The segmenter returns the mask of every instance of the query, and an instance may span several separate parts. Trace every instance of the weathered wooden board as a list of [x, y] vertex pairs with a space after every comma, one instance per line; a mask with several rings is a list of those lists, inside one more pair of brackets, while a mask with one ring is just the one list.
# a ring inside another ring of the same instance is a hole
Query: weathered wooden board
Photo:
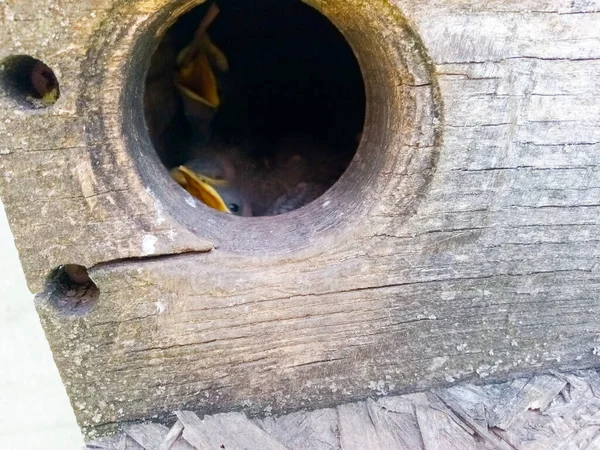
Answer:
[[213, 412], [241, 409], [251, 414], [330, 406], [348, 400], [434, 387], [467, 379], [502, 379], [533, 371], [594, 367], [600, 365], [600, 105], [600, 6], [599, 2], [429, 0], [418, 2], [313, 1], [339, 26], [354, 47], [364, 70], [369, 102], [364, 140], [348, 172], [326, 196], [308, 207], [283, 217], [247, 219], [220, 216], [185, 200], [148, 148], [149, 140], [140, 127], [144, 64], [165, 24], [197, 2], [156, 0], [116, 1], [49, 1], [39, 6], [23, 0], [9, 0], [0, 4], [0, 57], [25, 53], [40, 58], [57, 72], [63, 96], [53, 108], [24, 110], [5, 92], [0, 93], [0, 189], [32, 291], [42, 292], [46, 276], [60, 263], [84, 264], [101, 291], [98, 306], [84, 318], [64, 317], [41, 295], [38, 310], [82, 427], [97, 427], [185, 408]]
[[[188, 411], [175, 413], [181, 418], [170, 430], [160, 424], [148, 423], [125, 426], [123, 432], [108, 439], [98, 439], [88, 444], [88, 450], [122, 450], [128, 438], [147, 450], [192, 449], [245, 449], [334, 450], [366, 449], [374, 450], [495, 449], [549, 449], [596, 449], [600, 443], [598, 422], [600, 378], [595, 370], [566, 374], [557, 373], [515, 380], [507, 383], [478, 386], [468, 384], [422, 393], [364, 401], [316, 411], [299, 411], [285, 416], [250, 419], [239, 413], [228, 413], [206, 416], [202, 419]], [[233, 435], [227, 431], [234, 427], [236, 431]]]

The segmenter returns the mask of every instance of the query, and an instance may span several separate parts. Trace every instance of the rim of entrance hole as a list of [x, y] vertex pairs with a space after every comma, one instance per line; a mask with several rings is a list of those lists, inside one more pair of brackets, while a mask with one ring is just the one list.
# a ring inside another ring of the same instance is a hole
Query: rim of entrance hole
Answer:
[[[366, 99], [365, 122], [361, 141], [352, 162], [337, 182], [322, 196], [308, 205], [280, 216], [244, 218], [218, 212], [194, 200], [174, 182], [153, 147], [146, 126], [143, 102], [145, 80], [152, 57], [167, 30], [183, 15], [204, 2], [200, 0], [146, 2], [139, 0], [118, 6], [122, 21], [105, 23], [92, 42], [83, 76], [82, 106], [97, 100], [101, 105], [93, 114], [87, 114], [89, 128], [109, 135], [115, 143], [111, 149], [114, 161], [126, 154], [140, 183], [156, 202], [161, 214], [168, 215], [204, 240], [212, 241], [216, 248], [242, 254], [290, 253], [313, 245], [322, 238], [337, 238], [360, 227], [368, 226], [368, 221], [374, 214], [393, 216], [395, 221], [406, 220], [414, 214], [429, 185], [435, 169], [441, 141], [441, 105], [437, 82], [424, 45], [396, 7], [384, 1], [371, 3], [358, 0], [310, 0], [304, 1], [325, 16], [341, 32], [356, 56], [364, 80]], [[118, 186], [116, 174], [100, 174], [108, 184]], [[102, 115], [105, 110], [119, 110], [120, 114]], [[127, 208], [126, 199], [121, 199], [120, 207]], [[99, 82], [111, 89], [98, 89]], [[106, 71], [113, 65], [117, 70]]]

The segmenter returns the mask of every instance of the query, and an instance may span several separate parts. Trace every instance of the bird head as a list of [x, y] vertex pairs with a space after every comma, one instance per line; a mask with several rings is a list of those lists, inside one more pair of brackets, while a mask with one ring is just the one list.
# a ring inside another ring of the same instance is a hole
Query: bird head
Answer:
[[252, 216], [252, 210], [250, 202], [245, 200], [240, 190], [235, 185], [231, 185], [225, 178], [214, 178], [196, 171], [189, 167], [184, 165], [175, 168], [171, 170], [171, 176], [190, 194], [208, 206], [219, 211], [245, 217]]
[[207, 136], [210, 131], [210, 125], [215, 114], [220, 105], [219, 85], [214, 68], [225, 73], [229, 67], [227, 59], [220, 49], [213, 44], [208, 35], [204, 33], [189, 46], [185, 47], [179, 54], [177, 60], [178, 70], [175, 76], [174, 84], [181, 96], [183, 102], [185, 115], [191, 126]]

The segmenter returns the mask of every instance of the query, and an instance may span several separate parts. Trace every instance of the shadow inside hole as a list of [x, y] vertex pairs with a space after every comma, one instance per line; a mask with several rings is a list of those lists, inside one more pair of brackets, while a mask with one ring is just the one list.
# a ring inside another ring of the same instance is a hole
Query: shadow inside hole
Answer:
[[82, 316], [90, 312], [97, 303], [99, 296], [99, 289], [91, 279], [88, 274], [87, 270], [84, 266], [72, 264], [68, 264], [57, 267], [49, 276], [45, 292], [49, 302], [60, 314], [68, 316]]
[[[183, 165], [211, 179], [222, 178], [229, 183], [229, 189], [213, 185], [233, 214], [249, 216], [277, 215], [300, 207], [319, 197], [339, 179], [356, 153], [365, 119], [365, 87], [357, 60], [344, 37], [326, 17], [299, 0], [254, 0], [248, 1], [222, 0], [218, 2], [220, 12], [207, 31], [213, 45], [226, 59], [228, 67], [224, 70], [211, 52], [207, 53], [217, 85], [217, 106], [211, 107], [188, 96], [177, 83], [180, 76], [182, 51], [193, 39], [195, 31], [211, 6], [205, 3], [182, 16], [168, 31], [154, 54], [146, 80], [144, 101], [146, 122], [152, 142], [163, 164], [170, 169]], [[188, 187], [191, 179], [179, 174], [173, 177], [193, 195], [198, 198]]]
[[26, 106], [40, 108], [51, 106], [57, 101], [60, 96], [59, 83], [53, 71], [46, 64], [39, 60], [27, 55], [15, 55], [9, 57], [2, 61], [3, 70], [0, 76], [0, 82], [2, 86], [7, 92], [9, 96], [21, 104]]

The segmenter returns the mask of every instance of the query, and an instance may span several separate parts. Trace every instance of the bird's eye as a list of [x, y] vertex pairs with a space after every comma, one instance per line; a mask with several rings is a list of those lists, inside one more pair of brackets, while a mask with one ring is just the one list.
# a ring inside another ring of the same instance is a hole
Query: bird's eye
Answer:
[[236, 213], [239, 212], [240, 208], [239, 205], [235, 204], [236, 203], [232, 203], [228, 205], [229, 209], [232, 213]]

